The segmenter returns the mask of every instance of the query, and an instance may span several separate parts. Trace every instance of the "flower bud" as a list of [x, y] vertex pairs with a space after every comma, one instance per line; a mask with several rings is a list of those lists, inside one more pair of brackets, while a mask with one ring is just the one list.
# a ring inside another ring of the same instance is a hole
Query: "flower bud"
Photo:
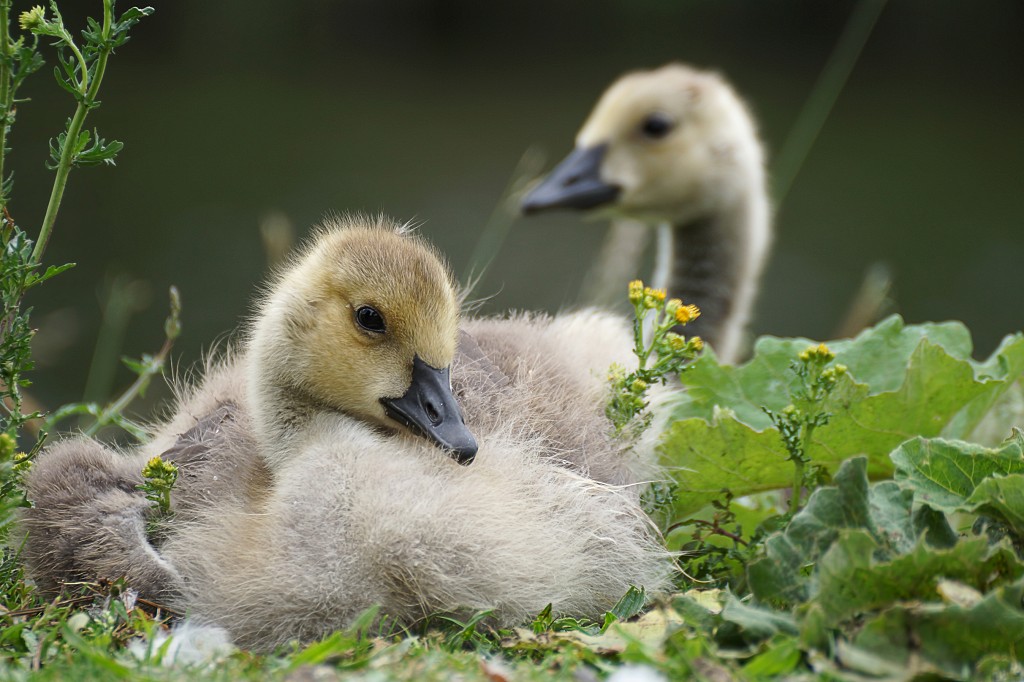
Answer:
[[30, 10], [22, 12], [19, 17], [19, 24], [22, 30], [29, 31], [41, 27], [45, 22], [45, 9], [41, 6], [33, 6]]

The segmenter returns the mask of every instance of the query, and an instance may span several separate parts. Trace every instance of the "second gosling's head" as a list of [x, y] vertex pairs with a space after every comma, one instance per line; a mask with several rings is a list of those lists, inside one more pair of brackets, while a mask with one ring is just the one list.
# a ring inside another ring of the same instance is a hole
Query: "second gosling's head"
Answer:
[[599, 209], [641, 220], [672, 221], [690, 219], [718, 210], [737, 201], [752, 184], [763, 184], [763, 155], [750, 114], [728, 83], [717, 74], [680, 64], [670, 64], [658, 69], [625, 74], [605, 91], [577, 135], [575, 150], [524, 198], [523, 207], [527, 214], [555, 208]]
[[[451, 389], [449, 370], [456, 350], [460, 307], [452, 274], [433, 247], [390, 219], [353, 216], [327, 222], [302, 254], [274, 282], [256, 320], [250, 342], [254, 374], [249, 379], [259, 397], [261, 387], [269, 387], [262, 400], [292, 400], [307, 407], [338, 411], [390, 428], [407, 428], [432, 440], [463, 464], [471, 462], [478, 448], [464, 421]], [[256, 421], [280, 421], [280, 406], [262, 405]], [[286, 421], [264, 429], [288, 429]]]

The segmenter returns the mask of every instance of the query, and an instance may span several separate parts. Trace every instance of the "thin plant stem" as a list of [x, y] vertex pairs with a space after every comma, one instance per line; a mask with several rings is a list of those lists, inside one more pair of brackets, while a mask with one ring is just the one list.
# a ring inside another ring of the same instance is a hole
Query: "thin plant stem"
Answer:
[[[99, 53], [92, 82], [88, 81], [87, 73], [80, 85], [81, 96], [67, 131], [65, 142], [57, 168], [53, 186], [38, 238], [32, 254], [33, 262], [40, 263], [55, 222], [69, 174], [73, 164], [74, 151], [86, 117], [90, 109], [94, 107], [99, 88], [102, 82], [110, 50], [109, 46], [105, 46]], [[111, 0], [104, 0], [104, 12], [102, 33], [104, 40], [108, 40], [111, 32], [112, 12]]]
[[781, 207], [849, 77], [888, 0], [861, 0], [853, 10], [831, 54], [781, 148], [773, 169], [776, 208]]
[[[0, 0], [0, 57], [4, 62], [0, 67], [0, 108], [2, 108], [2, 120], [0, 120], [0, 184], [4, 180], [4, 164], [6, 148], [6, 139], [9, 126], [12, 103], [10, 93], [10, 71], [7, 61], [10, 49], [9, 22], [10, 0]], [[0, 206], [6, 205], [7, 198], [0, 188]]]
[[544, 156], [536, 147], [530, 147], [523, 153], [515, 167], [497, 203], [479, 236], [469, 261], [467, 269], [467, 289], [472, 290], [472, 284], [478, 283], [501, 249], [515, 219], [518, 215], [518, 207], [519, 199], [531, 180], [538, 175], [544, 163]]
[[[156, 371], [141, 373], [117, 400], [103, 408], [93, 424], [84, 430], [84, 434], [90, 437], [94, 435], [103, 427], [109, 424], [113, 416], [121, 414], [147, 387]], [[154, 359], [154, 366], [162, 367], [173, 346], [174, 340], [168, 337]]]

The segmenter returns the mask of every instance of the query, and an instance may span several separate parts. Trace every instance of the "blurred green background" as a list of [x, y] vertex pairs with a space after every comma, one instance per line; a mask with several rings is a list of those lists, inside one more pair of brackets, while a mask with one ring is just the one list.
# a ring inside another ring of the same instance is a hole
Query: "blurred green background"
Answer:
[[[132, 281], [139, 312], [110, 328], [99, 363], [159, 348], [169, 284], [182, 292], [184, 333], [175, 350], [176, 363], [185, 368], [244, 319], [268, 265], [258, 226], [273, 212], [287, 216], [300, 235], [330, 212], [355, 209], [417, 219], [463, 277], [477, 239], [524, 149], [539, 144], [551, 165], [570, 149], [576, 130], [605, 86], [624, 71], [680, 60], [720, 70], [730, 78], [757, 115], [769, 156], [781, 146], [855, 5], [850, 1], [608, 0], [481, 2], [477, 0], [329, 1], [155, 0], [156, 14], [135, 28], [132, 40], [115, 54], [90, 126], [126, 144], [116, 167], [74, 171], [47, 257], [49, 263], [76, 261], [79, 266], [33, 293], [38, 365], [31, 391], [47, 408], [82, 397], [100, 325], [102, 302], [113, 281]], [[753, 326], [756, 333], [827, 337], [839, 322], [869, 263], [884, 261], [894, 273], [896, 309], [912, 322], [959, 318], [971, 326], [979, 355], [989, 353], [1004, 334], [1021, 329], [1024, 297], [1024, 5], [1019, 0], [891, 0], [818, 140], [777, 216], [777, 238]], [[503, 249], [477, 289], [487, 313], [516, 308], [556, 311], [570, 307], [607, 226], [570, 213], [516, 220]], [[49, 137], [59, 131], [74, 105], [46, 69], [25, 84], [8, 167], [17, 169], [12, 214], [33, 235], [38, 231], [53, 175], [43, 167]], [[107, 394], [131, 382], [128, 370], [94, 375], [92, 393]], [[67, 22], [79, 28], [85, 13], [99, 14], [100, 1], [67, 4]]]

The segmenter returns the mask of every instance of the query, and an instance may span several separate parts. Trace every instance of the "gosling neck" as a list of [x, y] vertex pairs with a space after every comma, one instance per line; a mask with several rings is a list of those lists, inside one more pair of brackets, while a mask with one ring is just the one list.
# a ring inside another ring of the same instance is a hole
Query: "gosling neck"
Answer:
[[319, 417], [327, 412], [327, 408], [293, 384], [282, 374], [269, 369], [262, 358], [256, 353], [250, 362], [249, 395], [253, 416], [253, 424], [260, 454], [274, 472], [293, 459], [292, 454], [301, 450], [302, 442], [310, 432], [310, 428]]
[[721, 361], [732, 363], [739, 359], [743, 343], [743, 335], [751, 313], [770, 240], [767, 201], [762, 197], [747, 198], [719, 211], [693, 218], [659, 225], [654, 286], [666, 289], [669, 295], [697, 305], [702, 315], [685, 327], [686, 336], [699, 336], [712, 346]]

